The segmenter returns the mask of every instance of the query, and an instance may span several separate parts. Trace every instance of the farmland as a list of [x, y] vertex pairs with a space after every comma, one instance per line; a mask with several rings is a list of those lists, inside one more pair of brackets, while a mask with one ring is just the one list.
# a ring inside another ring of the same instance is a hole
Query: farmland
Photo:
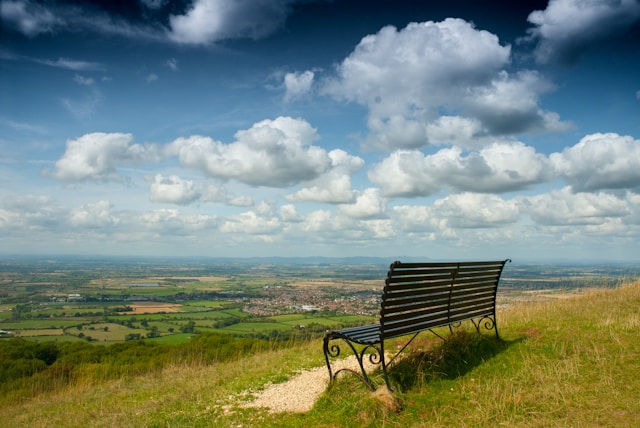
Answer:
[[[181, 343], [198, 333], [217, 332], [237, 336], [282, 340], [320, 336], [328, 328], [364, 323], [375, 319], [379, 303], [378, 299], [389, 261], [374, 259], [361, 260], [303, 259], [281, 260], [194, 259], [174, 260], [163, 259], [14, 257], [0, 260], [0, 328], [2, 338], [16, 336], [36, 341], [68, 341], [79, 340], [104, 344], [141, 339], [166, 343]], [[612, 287], [639, 276], [640, 268], [635, 265], [519, 265], [514, 263], [507, 267], [500, 287], [499, 304], [504, 305], [522, 301], [563, 298], [590, 287]]]

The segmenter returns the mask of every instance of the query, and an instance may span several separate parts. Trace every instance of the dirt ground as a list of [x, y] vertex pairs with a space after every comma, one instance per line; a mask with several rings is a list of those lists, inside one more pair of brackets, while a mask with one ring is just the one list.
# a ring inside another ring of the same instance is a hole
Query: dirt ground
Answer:
[[[132, 308], [132, 312], [136, 314], [141, 314], [166, 313], [175, 313], [179, 311], [180, 304], [163, 303], [153, 302], [141, 302], [137, 303], [128, 305]], [[131, 314], [131, 312], [127, 312], [126, 314]]]

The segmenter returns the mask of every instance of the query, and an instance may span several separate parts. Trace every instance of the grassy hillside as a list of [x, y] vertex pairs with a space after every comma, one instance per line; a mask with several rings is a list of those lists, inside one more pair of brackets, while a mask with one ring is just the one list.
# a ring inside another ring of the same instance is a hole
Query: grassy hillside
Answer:
[[127, 374], [115, 379], [96, 378], [87, 366], [87, 377], [79, 376], [73, 383], [25, 398], [4, 398], [0, 404], [0, 427], [91, 426], [112, 427], [199, 426], [242, 427], [259, 426], [361, 426], [474, 427], [479, 426], [570, 427], [640, 427], [640, 286], [639, 282], [619, 289], [591, 291], [578, 296], [549, 302], [512, 306], [499, 311], [498, 322], [504, 342], [498, 342], [489, 334], [459, 333], [442, 343], [426, 334], [411, 347], [412, 351], [391, 373], [400, 392], [390, 398], [384, 394], [373, 394], [353, 377], [343, 377], [321, 396], [312, 410], [304, 414], [272, 414], [262, 410], [241, 408], [238, 403], [247, 398], [243, 391], [258, 389], [267, 382], [282, 382], [301, 369], [322, 365], [323, 358], [320, 341], [300, 344], [291, 348], [267, 350], [251, 357], [239, 357], [229, 362], [208, 364], [177, 362], [160, 370], [144, 375]]

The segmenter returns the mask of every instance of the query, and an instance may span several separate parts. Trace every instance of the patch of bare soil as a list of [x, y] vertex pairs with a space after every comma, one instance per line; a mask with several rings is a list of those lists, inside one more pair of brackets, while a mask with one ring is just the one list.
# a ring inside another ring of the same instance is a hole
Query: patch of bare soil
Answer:
[[[139, 302], [141, 303], [132, 304], [128, 305], [132, 308], [132, 312], [136, 314], [142, 314], [165, 313], [174, 313], [179, 311], [180, 304], [161, 303], [151, 302]], [[122, 313], [125, 314], [131, 314], [130, 313]]]

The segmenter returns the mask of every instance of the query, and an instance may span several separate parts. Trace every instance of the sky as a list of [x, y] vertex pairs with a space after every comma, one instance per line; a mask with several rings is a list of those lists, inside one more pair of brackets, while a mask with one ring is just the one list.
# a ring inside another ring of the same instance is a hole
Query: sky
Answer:
[[413, 1], [403, 0], [126, 0], [1, 0], [0, 5], [0, 255], [87, 255], [244, 257], [375, 256], [393, 260], [408, 256], [436, 259], [593, 260], [637, 261], [640, 253], [640, 0], [560, 0], [540, 1], [452, 0]]

